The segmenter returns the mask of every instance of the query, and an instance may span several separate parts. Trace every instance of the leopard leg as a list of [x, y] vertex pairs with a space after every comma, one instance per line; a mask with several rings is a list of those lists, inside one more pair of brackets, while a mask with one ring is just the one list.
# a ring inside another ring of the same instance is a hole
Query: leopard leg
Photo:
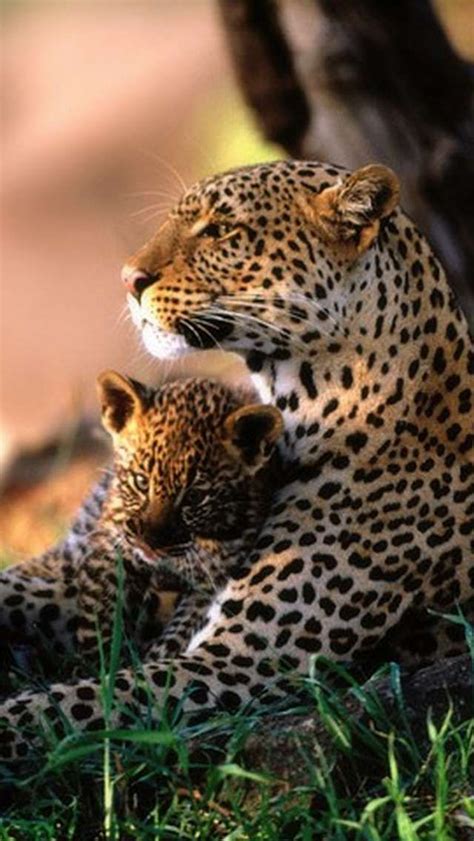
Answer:
[[[115, 683], [116, 704], [107, 724], [124, 726], [128, 722], [122, 706], [131, 704], [135, 710], [145, 709], [152, 698], [152, 714], [158, 722], [164, 702], [194, 716], [215, 709], [234, 710], [250, 702], [263, 705], [276, 698], [284, 698], [303, 686], [302, 679], [307, 677], [312, 655], [319, 654], [336, 661], [350, 661], [358, 650], [371, 650], [390, 628], [396, 625], [409, 608], [422, 606], [411, 589], [399, 583], [371, 577], [370, 571], [357, 567], [357, 576], [343, 554], [310, 550], [310, 554], [304, 554], [303, 547], [275, 544], [276, 551], [262, 551], [245, 577], [231, 581], [210, 606], [205, 626], [193, 636], [186, 650], [171, 661], [146, 661], [137, 678], [131, 669], [119, 670]], [[39, 725], [43, 715], [59, 726], [64, 715], [78, 729], [92, 729], [102, 724], [101, 690], [97, 681], [86, 680], [70, 684], [54, 684], [49, 693], [21, 695], [10, 699], [0, 707], [0, 720], [5, 721], [2, 736], [2, 755], [6, 758], [15, 758], [28, 752], [29, 742], [16, 728], [26, 719], [33, 726]], [[429, 586], [415, 593], [426, 602]], [[437, 597], [447, 601], [452, 590], [443, 590]], [[442, 605], [433, 594], [431, 603], [435, 609]]]
[[77, 637], [79, 649], [83, 655], [92, 658], [97, 657], [99, 649], [99, 639], [107, 646], [111, 639], [119, 581], [117, 573], [118, 558], [116, 549], [110, 535], [101, 532], [91, 534], [91, 544], [78, 566], [77, 573], [78, 601], [78, 622]]
[[74, 583], [67, 582], [63, 577], [58, 580], [45, 578], [25, 576], [15, 567], [7, 570], [0, 574], [0, 626], [3, 642], [19, 642], [36, 638], [43, 638], [55, 649], [63, 651], [71, 651], [75, 643], [75, 629], [77, 614], [77, 589]]
[[385, 638], [376, 649], [375, 655], [382, 661], [393, 660], [408, 668], [417, 669], [435, 662], [441, 659], [467, 653], [466, 625], [474, 625], [474, 599], [461, 605], [461, 614], [455, 609], [437, 612], [425, 610], [408, 610], [401, 621]]
[[[78, 623], [77, 638], [80, 652], [92, 658], [98, 657], [99, 641], [108, 646], [112, 636], [116, 606], [122, 609], [124, 622], [127, 633], [133, 638], [137, 636], [141, 609], [148, 592], [152, 569], [135, 550], [122, 540], [119, 532], [112, 528], [102, 528], [90, 533], [87, 548], [77, 570], [78, 610]], [[120, 592], [120, 568], [122, 572], [122, 592]]]
[[162, 660], [175, 657], [179, 653], [184, 652], [194, 634], [202, 628], [205, 623], [207, 614], [212, 599], [210, 593], [194, 591], [182, 596], [173, 616], [166, 626], [158, 641], [152, 644], [147, 651], [147, 659], [154, 661]]

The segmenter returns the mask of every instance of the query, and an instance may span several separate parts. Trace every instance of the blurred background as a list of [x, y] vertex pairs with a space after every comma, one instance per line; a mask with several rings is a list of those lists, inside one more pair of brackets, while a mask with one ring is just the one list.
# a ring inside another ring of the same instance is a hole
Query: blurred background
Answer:
[[[150, 382], [160, 382], [160, 366], [139, 348], [139, 338], [125, 316], [120, 265], [152, 232], [186, 185], [213, 171], [282, 154], [261, 141], [238, 95], [226, 53], [214, 3], [203, 0], [155, 0], [149, 2], [79, 1], [78, 2], [10, 2], [3, 5], [2, 108], [1, 346], [0, 356], [2, 469], [9, 487], [0, 510], [3, 550], [15, 552], [39, 550], [62, 525], [63, 515], [80, 499], [95, 469], [97, 454], [70, 464], [69, 451], [76, 446], [78, 418], [95, 407], [95, 378], [102, 369], [111, 367]], [[51, 448], [29, 454], [60, 435], [59, 466], [68, 463], [67, 482], [58, 468], [45, 485], [28, 487], [34, 473], [50, 472]], [[213, 367], [218, 375], [223, 364], [216, 353]], [[179, 373], [193, 373], [193, 369], [180, 364]]]
[[[82, 429], [81, 418], [95, 409], [94, 383], [97, 372], [109, 367], [157, 383], [163, 374], [158, 363], [145, 354], [124, 313], [124, 296], [118, 274], [126, 256], [147, 238], [184, 187], [204, 175], [237, 165], [286, 155], [283, 149], [264, 142], [241, 98], [233, 74], [216, 5], [212, 0], [71, 0], [10, 2], [2, 3], [2, 84], [1, 88], [2, 180], [0, 352], [2, 497], [0, 501], [0, 549], [7, 560], [42, 548], [59, 532], [96, 472], [104, 449]], [[463, 55], [473, 55], [472, 0], [440, 0], [436, 6], [452, 41]], [[216, 354], [213, 362], [216, 374], [241, 374]]]

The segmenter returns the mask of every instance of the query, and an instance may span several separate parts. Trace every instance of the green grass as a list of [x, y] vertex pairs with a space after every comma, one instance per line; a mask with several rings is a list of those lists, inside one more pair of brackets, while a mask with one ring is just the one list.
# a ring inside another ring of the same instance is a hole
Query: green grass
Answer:
[[[242, 716], [233, 721], [221, 719], [193, 729], [176, 722], [165, 722], [155, 731], [140, 726], [130, 731], [111, 731], [85, 736], [71, 734], [54, 746], [50, 740], [48, 762], [42, 770], [24, 778], [19, 784], [16, 806], [0, 820], [0, 839], [96, 838], [231, 839], [323, 839], [383, 839], [453, 841], [458, 838], [456, 814], [474, 829], [474, 805], [468, 793], [468, 768], [474, 748], [474, 722], [455, 726], [449, 713], [439, 727], [428, 721], [429, 746], [420, 753], [407, 731], [394, 730], [389, 720], [379, 722], [376, 732], [366, 731], [366, 764], [377, 772], [364, 779], [359, 769], [360, 783], [352, 795], [345, 795], [331, 773], [339, 752], [348, 758], [353, 740], [358, 744], [350, 763], [357, 769], [355, 758], [361, 752], [361, 733], [351, 732], [351, 726], [333, 706], [325, 721], [331, 732], [343, 731], [344, 739], [337, 738], [333, 749], [317, 753], [299, 745], [299, 763], [307, 766], [306, 781], [286, 789], [269, 772], [247, 768], [240, 751], [248, 733], [255, 729], [256, 717]], [[217, 735], [227, 736], [227, 748], [215, 748]], [[200, 743], [200, 752], [190, 746], [190, 740]], [[84, 826], [90, 827], [91, 834], [86, 836]], [[214, 758], [206, 762], [206, 751]]]
[[[222, 838], [231, 841], [323, 838], [416, 841], [456, 841], [459, 837], [459, 818], [474, 829], [474, 803], [469, 799], [468, 768], [474, 750], [474, 722], [455, 725], [450, 712], [439, 726], [427, 721], [428, 744], [421, 752], [407, 730], [393, 728], [391, 721], [379, 719], [375, 730], [352, 728], [334, 696], [323, 714], [328, 730], [335, 735], [333, 747], [325, 751], [310, 750], [303, 744], [295, 745], [299, 766], [306, 769], [303, 783], [285, 787], [267, 771], [248, 768], [241, 751], [248, 733], [255, 730], [256, 716], [224, 718], [193, 728], [175, 721], [166, 721], [155, 731], [138, 725], [136, 730], [69, 736], [50, 748], [46, 767], [19, 782], [17, 804], [0, 821], [0, 839], [98, 838], [121, 839], [205, 839]], [[332, 769], [342, 754], [346, 762], [346, 775], [359, 781], [350, 795], [344, 792]], [[367, 772], [364, 776], [358, 761], [364, 745]], [[226, 747], [216, 747], [216, 736], [226, 736]]]
[[[474, 721], [456, 722], [451, 709], [437, 724], [427, 717], [425, 739], [414, 738], [406, 714], [396, 665], [383, 667], [399, 706], [389, 718], [371, 681], [361, 686], [346, 669], [317, 657], [304, 683], [307, 695], [304, 712], [317, 712], [329, 737], [324, 742], [288, 735], [286, 745], [290, 782], [286, 783], [262, 763], [253, 768], [244, 749], [248, 736], [259, 731], [259, 713], [244, 711], [232, 717], [220, 714], [199, 725], [189, 725], [177, 714], [163, 716], [159, 727], [150, 728], [146, 710], [128, 730], [107, 729], [114, 704], [114, 683], [122, 642], [121, 610], [117, 610], [110, 649], [102, 652], [99, 674], [106, 730], [82, 735], [69, 727], [62, 740], [45, 730], [43, 759], [19, 771], [3, 766], [3, 800], [12, 799], [0, 820], [0, 840], [103, 839], [114, 841], [157, 839], [224, 839], [228, 841], [312, 841], [319, 838], [328, 841], [457, 841], [474, 833], [474, 802], [468, 780], [474, 757]], [[370, 724], [349, 717], [343, 700], [354, 697], [369, 715]], [[275, 722], [283, 723], [288, 711], [275, 709]], [[135, 671], [139, 677], [140, 663], [135, 659]]]

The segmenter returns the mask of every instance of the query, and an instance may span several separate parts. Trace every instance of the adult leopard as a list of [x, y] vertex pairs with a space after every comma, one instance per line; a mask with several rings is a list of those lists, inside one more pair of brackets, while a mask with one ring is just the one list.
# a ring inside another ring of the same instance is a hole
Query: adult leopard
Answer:
[[[287, 668], [305, 673], [312, 653], [346, 660], [371, 647], [410, 609], [428, 606], [444, 611], [473, 593], [472, 349], [465, 321], [454, 300], [440, 266], [420, 232], [398, 207], [398, 180], [387, 168], [374, 164], [351, 173], [330, 165], [292, 161], [248, 167], [207, 179], [189, 190], [151, 241], [130, 260], [124, 270], [132, 314], [151, 353], [166, 358], [218, 344], [243, 356], [263, 400], [279, 407], [285, 418], [284, 451], [291, 468], [251, 557], [252, 571], [233, 583], [216, 599], [207, 625], [173, 663], [146, 663], [143, 671], [149, 690], [161, 701], [166, 685], [168, 703], [178, 702], [190, 712], [217, 705], [232, 709], [252, 699], [261, 701], [288, 693]], [[19, 714], [34, 722], [42, 710], [56, 720], [58, 707], [85, 728], [102, 726], [97, 683], [84, 680], [72, 686], [53, 686], [54, 706], [46, 694], [26, 694], [4, 705], [0, 713], [8, 720]], [[119, 701], [141, 705], [149, 695], [137, 689], [131, 672], [121, 671], [114, 687]], [[2, 744], [7, 757], [28, 751], [26, 742], [7, 729]]]

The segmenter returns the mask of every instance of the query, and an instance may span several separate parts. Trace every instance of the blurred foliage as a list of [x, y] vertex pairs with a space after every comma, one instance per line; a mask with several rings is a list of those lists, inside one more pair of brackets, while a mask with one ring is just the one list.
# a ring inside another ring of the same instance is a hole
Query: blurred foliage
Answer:
[[262, 139], [252, 117], [234, 86], [226, 85], [214, 91], [206, 100], [200, 100], [191, 124], [196, 137], [200, 138], [200, 146], [196, 151], [196, 157], [201, 159], [201, 165], [204, 175], [226, 170], [235, 167], [284, 158], [285, 154], [281, 148]]

